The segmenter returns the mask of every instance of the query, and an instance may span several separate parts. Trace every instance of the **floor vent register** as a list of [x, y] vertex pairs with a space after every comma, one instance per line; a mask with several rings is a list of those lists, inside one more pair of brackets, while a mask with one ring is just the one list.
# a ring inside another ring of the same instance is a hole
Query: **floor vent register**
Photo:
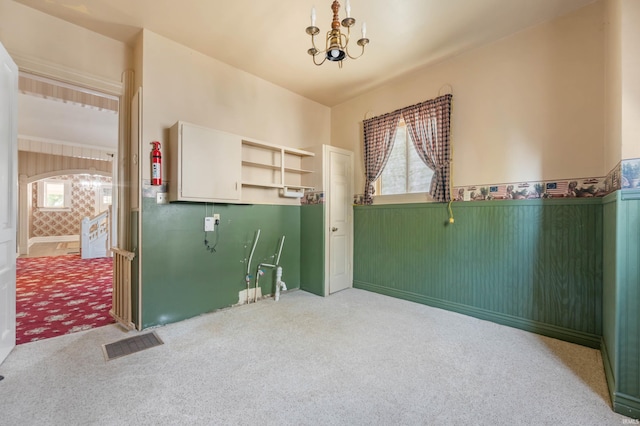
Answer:
[[159, 338], [155, 332], [150, 332], [121, 340], [113, 343], [103, 345], [103, 350], [106, 360], [108, 361], [128, 355], [153, 347], [158, 346], [163, 344], [163, 341]]

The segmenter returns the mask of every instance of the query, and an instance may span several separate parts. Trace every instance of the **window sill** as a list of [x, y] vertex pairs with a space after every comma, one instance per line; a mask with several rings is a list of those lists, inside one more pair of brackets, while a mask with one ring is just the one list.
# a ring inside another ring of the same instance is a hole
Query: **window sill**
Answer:
[[70, 208], [51, 208], [39, 207], [38, 210], [40, 212], [71, 212], [72, 209]]
[[409, 193], [407, 194], [381, 195], [373, 197], [373, 205], [396, 204], [412, 203], [429, 202], [435, 202], [429, 193]]

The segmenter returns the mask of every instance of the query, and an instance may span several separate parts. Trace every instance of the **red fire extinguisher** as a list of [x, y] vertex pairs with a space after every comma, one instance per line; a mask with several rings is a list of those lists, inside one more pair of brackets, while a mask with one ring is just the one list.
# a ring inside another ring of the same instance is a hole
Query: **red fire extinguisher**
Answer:
[[151, 175], [151, 185], [161, 185], [162, 183], [161, 159], [160, 142], [154, 141], [150, 143], [154, 146], [151, 153], [151, 168], [152, 166]]

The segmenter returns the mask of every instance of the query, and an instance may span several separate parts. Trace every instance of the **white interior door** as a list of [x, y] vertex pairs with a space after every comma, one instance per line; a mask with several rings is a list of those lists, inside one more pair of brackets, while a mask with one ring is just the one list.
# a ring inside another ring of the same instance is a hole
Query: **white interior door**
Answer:
[[0, 364], [4, 361], [15, 345], [16, 339], [16, 224], [17, 202], [17, 105], [18, 83], [18, 68], [0, 42]]
[[352, 271], [352, 207], [353, 193], [352, 189], [353, 167], [352, 153], [327, 146], [329, 187], [328, 197], [329, 223], [329, 242], [328, 246], [329, 272], [329, 293], [333, 293], [347, 288], [352, 287], [353, 276]]

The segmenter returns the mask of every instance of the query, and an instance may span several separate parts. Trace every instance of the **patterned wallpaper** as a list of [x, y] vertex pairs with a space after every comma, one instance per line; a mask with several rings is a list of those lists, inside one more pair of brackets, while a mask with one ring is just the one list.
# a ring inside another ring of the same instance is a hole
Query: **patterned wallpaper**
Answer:
[[101, 176], [85, 174], [78, 174], [72, 175], [57, 176], [56, 178], [72, 180], [72, 185], [71, 194], [72, 202], [71, 211], [63, 212], [39, 211], [37, 201], [37, 196], [38, 186], [36, 182], [32, 186], [32, 210], [30, 218], [30, 238], [36, 237], [55, 236], [80, 235], [81, 222], [84, 217], [91, 217], [95, 215], [96, 194], [95, 189], [90, 182], [99, 182], [102, 184], [111, 184], [113, 178]]
[[640, 188], [640, 158], [634, 158], [632, 159], [628, 159], [622, 160], [621, 164], [619, 168], [622, 176], [620, 185], [622, 189], [629, 189]]
[[[460, 186], [452, 187], [451, 201], [472, 201], [495, 200], [530, 199], [564, 198], [602, 197], [613, 191], [628, 188], [640, 188], [640, 158], [624, 160], [615, 167], [604, 177], [575, 178], [570, 179], [543, 181], [539, 180], [535, 181], [510, 183], [497, 183], [480, 185]], [[354, 194], [354, 205], [362, 205], [364, 198], [363, 194]]]
[[471, 201], [494, 200], [562, 198], [591, 197], [601, 197], [611, 192], [606, 177], [591, 177], [589, 178], [578, 178], [566, 180], [536, 181], [509, 183], [499, 183], [487, 185], [473, 185], [465, 187], [453, 187], [452, 201]]

